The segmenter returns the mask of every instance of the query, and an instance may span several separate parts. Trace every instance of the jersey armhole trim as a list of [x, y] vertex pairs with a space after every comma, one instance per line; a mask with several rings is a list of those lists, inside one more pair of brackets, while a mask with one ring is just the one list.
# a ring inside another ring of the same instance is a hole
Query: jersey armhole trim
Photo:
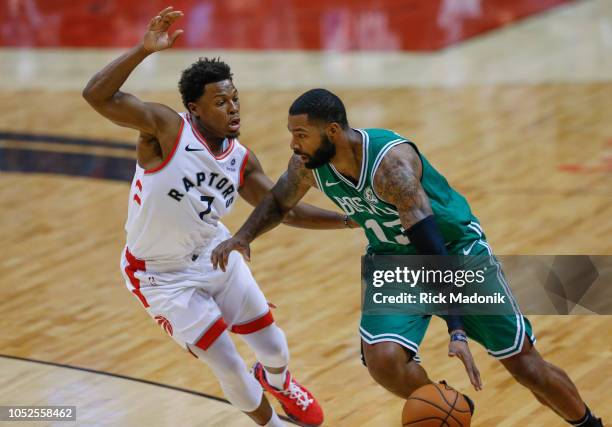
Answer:
[[245, 155], [242, 162], [240, 169], [239, 187], [240, 189], [243, 185], [244, 181], [244, 174], [248, 160], [250, 151], [248, 148], [244, 147], [246, 151]]
[[317, 169], [313, 169], [312, 172], [315, 179], [315, 181], [319, 190], [323, 192], [324, 192], [323, 187], [322, 188], [320, 177], [319, 177]]
[[409, 143], [408, 140], [403, 139], [401, 140], [396, 140], [389, 143], [385, 146], [381, 152], [379, 152], [373, 164], [372, 169], [370, 176], [371, 187], [373, 192], [376, 197], [388, 205], [393, 206], [386, 201], [380, 197], [375, 188], [374, 178], [377, 170], [384, 157], [390, 149], [400, 144], [405, 143]]
[[149, 174], [157, 172], [163, 169], [170, 161], [173, 157], [178, 147], [181, 137], [184, 126], [184, 120], [181, 116], [181, 122], [179, 130], [173, 147], [167, 158], [158, 166], [154, 168], [144, 170], [144, 174]]

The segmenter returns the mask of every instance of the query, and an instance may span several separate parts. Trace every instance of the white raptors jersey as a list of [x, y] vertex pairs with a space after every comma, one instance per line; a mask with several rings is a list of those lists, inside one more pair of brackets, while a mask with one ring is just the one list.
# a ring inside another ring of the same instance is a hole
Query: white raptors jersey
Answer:
[[127, 232], [127, 248], [138, 259], [163, 262], [186, 260], [207, 246], [229, 237], [229, 231], [218, 219], [230, 212], [238, 197], [238, 190], [242, 182], [243, 174], [248, 157], [248, 150], [235, 139], [225, 139], [224, 150], [219, 156], [213, 155], [203, 137], [192, 123], [189, 113], [181, 113], [182, 120], [181, 127], [172, 151], [161, 166], [146, 170], [137, 165], [129, 196], [128, 216], [125, 228]]

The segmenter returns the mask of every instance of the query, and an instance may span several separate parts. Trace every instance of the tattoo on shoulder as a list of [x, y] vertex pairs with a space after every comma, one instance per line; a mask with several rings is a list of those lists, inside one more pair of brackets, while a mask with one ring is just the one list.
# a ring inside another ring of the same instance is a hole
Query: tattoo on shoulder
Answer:
[[390, 150], [383, 159], [374, 176], [374, 185], [377, 193], [386, 201], [397, 207], [403, 227], [409, 227], [432, 213], [428, 198], [420, 182], [421, 168], [421, 161], [414, 149], [407, 144], [401, 144]]

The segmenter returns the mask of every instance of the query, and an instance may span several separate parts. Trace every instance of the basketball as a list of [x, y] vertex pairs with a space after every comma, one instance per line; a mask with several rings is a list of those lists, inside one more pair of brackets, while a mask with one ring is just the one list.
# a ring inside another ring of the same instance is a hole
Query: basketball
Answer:
[[429, 384], [418, 389], [409, 397], [404, 406], [402, 414], [402, 426], [407, 427], [469, 427], [471, 423], [471, 417], [469, 405], [464, 397], [453, 388], [445, 384]]

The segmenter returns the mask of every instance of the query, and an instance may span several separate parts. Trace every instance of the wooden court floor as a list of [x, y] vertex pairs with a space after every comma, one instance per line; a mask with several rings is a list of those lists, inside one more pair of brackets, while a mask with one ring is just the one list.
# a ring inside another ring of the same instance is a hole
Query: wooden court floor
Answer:
[[[356, 127], [388, 127], [414, 140], [433, 164], [468, 198], [497, 254], [612, 254], [612, 84], [608, 83], [552, 84], [446, 88], [346, 89], [338, 92], [347, 104], [351, 124]], [[80, 177], [1, 171], [0, 176], [0, 230], [3, 242], [0, 260], [0, 352], [5, 355], [82, 367], [182, 388], [217, 397], [223, 396], [209, 369], [176, 346], [144, 312], [122, 283], [119, 266], [128, 191], [128, 183]], [[289, 338], [294, 374], [318, 396], [327, 414], [327, 426], [399, 426], [402, 402], [375, 384], [359, 361], [359, 264], [365, 241], [359, 231], [316, 232], [281, 227], [255, 242], [250, 266], [269, 300], [278, 306], [274, 316]], [[194, 394], [83, 371], [0, 357], [0, 404], [77, 404], [78, 425], [149, 426], [247, 426], [249, 421], [224, 403]], [[540, 353], [569, 372], [591, 407], [611, 422], [612, 316], [532, 316]], [[34, 91], [0, 92], [0, 130], [133, 142], [137, 135], [103, 120], [87, 107], [77, 91], [56, 92]], [[471, 345], [486, 385], [483, 391], [470, 393], [477, 405], [474, 427], [556, 426], [564, 425], [510, 378], [500, 365], [475, 344]], [[276, 178], [285, 167], [289, 155], [286, 110], [299, 91], [242, 91], [243, 143], [255, 151], [269, 175]], [[442, 379], [468, 393], [469, 383], [460, 362], [446, 358], [447, 337], [442, 322], [434, 320], [421, 349], [425, 367], [433, 379]], [[134, 156], [131, 150], [3, 140], [0, 147], [31, 150], [33, 156], [70, 151], [121, 158]], [[177, 93], [149, 91], [138, 95], [181, 109]], [[242, 202], [224, 222], [236, 231], [250, 209]], [[309, 201], [331, 208], [331, 204], [312, 189]], [[253, 362], [253, 355], [236, 339], [245, 360]]]

